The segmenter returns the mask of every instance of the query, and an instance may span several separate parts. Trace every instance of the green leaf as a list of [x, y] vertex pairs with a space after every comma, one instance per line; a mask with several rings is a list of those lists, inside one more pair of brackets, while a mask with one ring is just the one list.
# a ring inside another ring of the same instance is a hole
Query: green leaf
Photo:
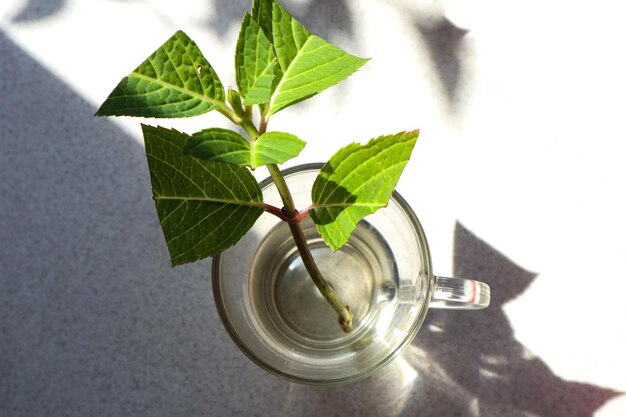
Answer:
[[190, 139], [183, 148], [183, 153], [198, 158], [211, 161], [217, 161], [244, 166], [250, 166], [250, 143], [240, 134], [227, 129], [217, 128], [209, 128], [193, 134]]
[[244, 236], [263, 212], [262, 193], [257, 182], [247, 169], [234, 165], [217, 162], [200, 160], [182, 154], [182, 149], [189, 136], [176, 130], [142, 125], [146, 151], [151, 178], [154, 200], [173, 266], [194, 261], [217, 254], [231, 246]]
[[273, 2], [272, 7], [272, 40], [283, 72], [287, 71], [293, 61], [298, 55], [300, 50], [311, 35], [309, 31], [299, 22], [295, 19], [277, 2]]
[[283, 75], [274, 92], [271, 101], [270, 114], [274, 114], [282, 109], [314, 95], [330, 87], [335, 85], [349, 76], [361, 67], [367, 60], [350, 55], [337, 47], [312, 34], [300, 48]]
[[281, 164], [298, 155], [305, 146], [305, 142], [290, 134], [281, 132], [266, 132], [253, 142], [249, 142], [242, 136], [234, 131], [218, 128], [212, 128], [195, 133], [183, 148], [184, 154], [211, 161], [218, 161], [254, 168], [264, 165], [273, 164]]
[[263, 104], [269, 102], [272, 90], [272, 85], [274, 77], [275, 57], [274, 50], [270, 42], [257, 22], [247, 13], [243, 20], [237, 44], [235, 60], [236, 78], [239, 89], [241, 94], [244, 98], [244, 105]]
[[268, 64], [252, 86], [244, 100], [244, 105], [265, 104], [269, 102], [271, 97], [272, 85], [275, 75], [275, 61], [273, 61]]
[[353, 143], [339, 150], [322, 168], [312, 188], [312, 200], [314, 207], [309, 212], [319, 232], [327, 244], [335, 251], [348, 241], [351, 234], [360, 220], [380, 208], [385, 207], [410, 156], [420, 131], [415, 130], [372, 139], [365, 145]]
[[252, 17], [261, 27], [267, 38], [272, 42], [273, 10], [274, 4], [274, 0], [253, 0], [252, 9]]
[[294, 135], [282, 132], [273, 131], [262, 134], [257, 141], [252, 143], [253, 148], [252, 151], [252, 168], [264, 165], [275, 164], [281, 164], [299, 155], [306, 143]]
[[215, 109], [223, 105], [225, 98], [224, 89], [215, 71], [204, 57], [195, 43], [183, 31], [178, 31], [128, 76], [122, 79], [96, 113], [97, 116], [131, 116], [165, 118], [196, 116]]
[[361, 67], [367, 60], [350, 55], [339, 48], [316, 36], [310, 34], [307, 29], [274, 0], [254, 0], [251, 16], [257, 21], [267, 37], [273, 45], [280, 65], [275, 71], [275, 79], [270, 103], [269, 114], [273, 114], [287, 107], [312, 96], [338, 83], [346, 78]]

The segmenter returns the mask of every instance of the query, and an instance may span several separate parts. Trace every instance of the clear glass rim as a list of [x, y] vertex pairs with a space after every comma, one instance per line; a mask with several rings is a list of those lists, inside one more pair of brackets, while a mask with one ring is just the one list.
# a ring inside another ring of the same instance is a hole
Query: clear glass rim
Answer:
[[[416, 317], [410, 329], [400, 343], [381, 360], [369, 368], [364, 369], [360, 372], [334, 379], [317, 379], [298, 376], [279, 370], [256, 355], [241, 338], [229, 320], [227, 311], [221, 299], [221, 289], [218, 277], [223, 252], [216, 255], [212, 258], [212, 284], [214, 301], [222, 324], [231, 338], [242, 352], [253, 362], [270, 373], [293, 382], [311, 385], [337, 385], [359, 381], [375, 373], [398, 356], [414, 338], [421, 326], [425, 318], [435, 285], [435, 277], [432, 271], [432, 265], [429, 247], [420, 222], [408, 203], [398, 192], [394, 190], [391, 198], [399, 204], [407, 216], [417, 234], [423, 254], [424, 266], [426, 273], [426, 289], [425, 293], [426, 301], [425, 306]], [[307, 163], [280, 170], [284, 177], [308, 171], [318, 171], [325, 165], [322, 163]], [[274, 183], [273, 178], [269, 176], [259, 183], [262, 190]]]

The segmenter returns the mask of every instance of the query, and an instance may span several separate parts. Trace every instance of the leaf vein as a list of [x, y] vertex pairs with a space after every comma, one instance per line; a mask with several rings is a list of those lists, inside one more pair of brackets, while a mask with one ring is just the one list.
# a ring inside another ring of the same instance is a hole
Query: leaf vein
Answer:
[[157, 84], [165, 88], [169, 88], [177, 91], [184, 94], [191, 96], [204, 102], [209, 102], [211, 106], [220, 107], [223, 103], [216, 99], [176, 85], [168, 82], [161, 79], [157, 79], [149, 77], [140, 73], [132, 72], [131, 75], [132, 76], [142, 79], [142, 80]]

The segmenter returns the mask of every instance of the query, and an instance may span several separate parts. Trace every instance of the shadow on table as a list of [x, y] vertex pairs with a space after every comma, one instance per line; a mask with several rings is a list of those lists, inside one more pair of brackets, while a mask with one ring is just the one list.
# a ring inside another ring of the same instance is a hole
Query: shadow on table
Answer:
[[[534, 355], [514, 338], [511, 326], [502, 308], [503, 304], [524, 292], [537, 275], [518, 266], [481, 240], [458, 222], [455, 237], [454, 276], [477, 278], [491, 285], [493, 299], [489, 308], [481, 311], [467, 311], [431, 310], [420, 332], [414, 341], [399, 358], [378, 374], [354, 385], [327, 388], [293, 387], [286, 410], [292, 415], [312, 415], [314, 409], [307, 409], [312, 404], [319, 409], [319, 415], [329, 416], [350, 415], [371, 415], [437, 417], [468, 416], [518, 417], [592, 417], [595, 411], [612, 398], [622, 393], [587, 384], [567, 381], [555, 375], [542, 360]], [[315, 395], [315, 401], [301, 401], [305, 395]]]
[[[320, 0], [305, 2], [294, 0], [280, 0], [281, 4], [313, 32], [323, 37], [327, 37], [338, 31], [353, 36], [353, 17], [346, 0]], [[222, 37], [234, 24], [238, 28], [245, 13], [250, 11], [252, 0], [213, 0], [211, 5], [214, 10], [211, 17], [207, 18], [207, 27]], [[37, 21], [52, 17], [68, 6], [69, 0], [27, 0], [12, 18], [12, 22], [21, 23]], [[109, 0], [120, 2], [127, 0]], [[134, 0], [135, 2], [144, 0]]]
[[50, 17], [56, 14], [66, 7], [67, 3], [67, 0], [27, 0], [20, 10], [12, 19], [15, 23], [20, 23], [36, 21]]
[[[280, 3], [297, 19], [301, 22], [313, 33], [327, 39], [335, 33], [339, 32], [353, 36], [353, 21], [352, 14], [346, 0], [319, 0], [306, 2], [290, 0], [281, 0]], [[216, 32], [220, 35], [224, 35], [228, 29], [234, 25], [238, 28], [245, 12], [249, 12], [252, 2], [251, 0], [215, 0], [213, 6], [215, 10], [213, 17], [209, 19], [208, 24], [209, 29]]]
[[230, 347], [211, 304], [208, 262], [172, 269], [151, 197], [150, 183], [143, 146], [108, 119], [93, 118], [94, 108], [32, 58], [0, 30], [0, 222], [0, 416], [87, 415], [202, 415], [211, 405], [207, 395], [216, 387], [212, 351], [222, 358]]
[[[430, 312], [421, 334], [416, 339], [413, 345], [417, 354], [416, 369], [427, 380], [426, 384], [449, 404], [454, 404], [464, 416], [469, 411], [480, 411], [477, 415], [512, 416], [589, 417], [606, 402], [621, 393], [591, 385], [567, 381], [555, 375], [540, 358], [536, 356], [514, 338], [513, 330], [502, 308], [503, 304], [521, 295], [537, 276], [518, 266], [481, 240], [461, 224], [457, 223], [455, 237], [454, 272], [455, 276], [475, 278], [487, 282], [491, 287], [493, 296], [490, 307], [485, 311], [463, 312], [435, 310]], [[409, 349], [407, 361], [411, 362], [412, 351]], [[455, 415], [449, 412], [438, 415]]]
[[415, 27], [417, 32], [426, 45], [432, 68], [438, 79], [443, 91], [447, 106], [448, 113], [455, 116], [460, 110], [462, 103], [461, 81], [467, 69], [468, 61], [471, 57], [470, 51], [465, 42], [465, 36], [470, 31], [458, 27], [444, 16], [433, 20], [424, 20], [416, 16], [415, 21]]

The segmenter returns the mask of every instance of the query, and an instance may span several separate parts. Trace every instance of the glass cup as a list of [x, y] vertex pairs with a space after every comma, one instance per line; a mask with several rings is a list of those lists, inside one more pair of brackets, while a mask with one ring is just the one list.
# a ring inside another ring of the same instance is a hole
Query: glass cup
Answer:
[[[362, 220], [344, 246], [334, 253], [325, 245], [309, 216], [300, 223], [318, 267], [344, 304], [349, 306], [354, 316], [352, 332], [344, 333], [338, 323], [337, 314], [321, 295], [306, 271], [293, 240], [287, 223], [268, 213], [262, 215], [247, 235], [234, 246], [214, 257], [212, 271], [215, 302], [223, 324], [238, 347], [253, 361], [270, 372], [297, 382], [313, 384], [336, 384], [356, 381], [370, 375], [394, 359], [412, 340], [418, 331], [429, 308], [478, 309], [487, 307], [490, 299], [490, 286], [473, 280], [440, 277], [433, 275], [428, 244], [418, 219], [407, 203], [398, 193], [394, 192], [387, 206]], [[322, 164], [309, 164], [287, 169], [283, 173], [298, 209], [310, 206], [311, 188]], [[283, 203], [270, 177], [261, 183], [265, 202], [280, 207]]]

